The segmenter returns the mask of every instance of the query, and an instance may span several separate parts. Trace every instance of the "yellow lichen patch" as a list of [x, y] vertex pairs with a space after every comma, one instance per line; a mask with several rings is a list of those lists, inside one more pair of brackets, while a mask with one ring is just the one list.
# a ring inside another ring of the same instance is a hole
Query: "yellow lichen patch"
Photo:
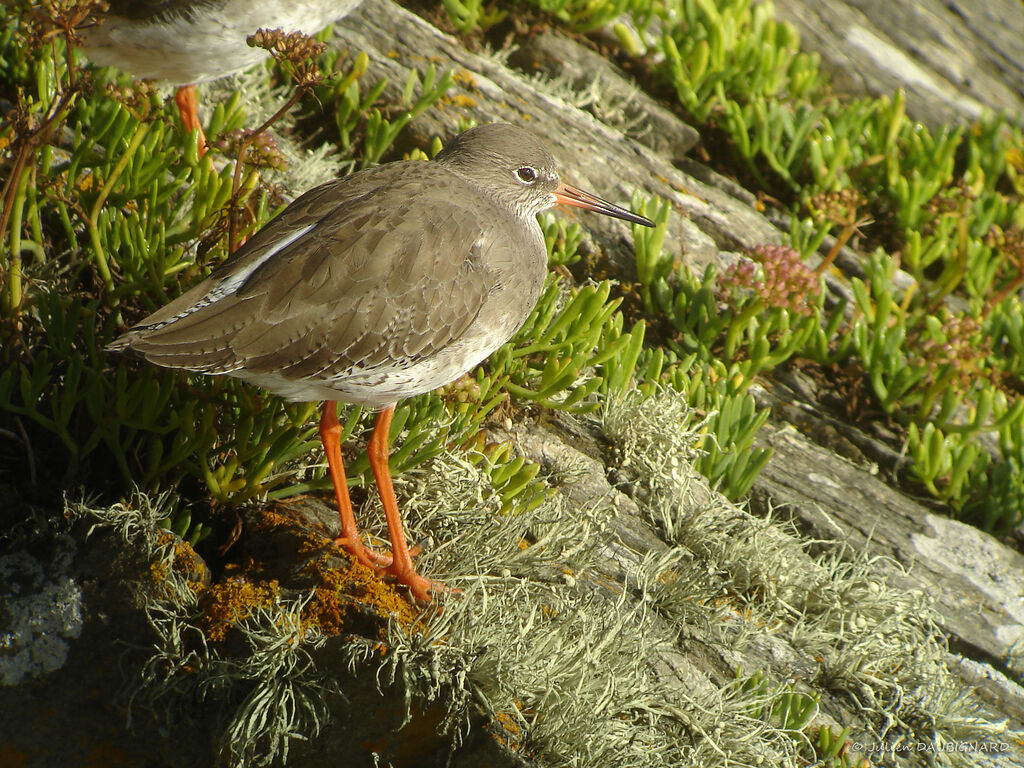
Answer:
[[666, 585], [670, 585], [676, 582], [680, 576], [679, 572], [670, 568], [667, 568], [657, 574], [656, 581], [661, 584]]
[[195, 590], [202, 589], [209, 580], [209, 570], [205, 560], [196, 552], [190, 543], [179, 539], [174, 543], [174, 568], [185, 575], [188, 585]]
[[168, 568], [167, 564], [163, 561], [155, 561], [150, 563], [149, 568], [149, 575], [153, 583], [161, 583], [166, 580]]
[[476, 76], [471, 72], [464, 69], [456, 71], [453, 75], [454, 82], [469, 89], [477, 89], [477, 83]]
[[254, 582], [242, 577], [232, 577], [222, 583], [212, 585], [204, 590], [200, 598], [201, 615], [196, 623], [211, 642], [223, 642], [232, 626], [250, 616], [257, 607], [269, 607], [276, 602], [280, 591], [278, 582], [274, 580], [267, 582]]
[[174, 589], [167, 583], [172, 571], [183, 575], [189, 587], [194, 590], [202, 589], [208, 580], [209, 571], [205, 562], [195, 551], [189, 543], [182, 540], [167, 530], [160, 529], [156, 534], [157, 545], [162, 548], [170, 548], [173, 553], [173, 557], [154, 560], [148, 564], [148, 581], [163, 597], [174, 597]]
[[337, 593], [319, 587], [314, 590], [313, 596], [304, 607], [302, 613], [304, 625], [313, 625], [326, 635], [338, 635], [346, 631], [347, 625], [346, 620], [352, 606], [350, 602], [342, 599]]
[[[313, 597], [303, 611], [304, 619], [327, 634], [339, 634], [350, 628], [346, 620], [353, 611], [368, 609], [381, 618], [393, 617], [403, 626], [413, 626], [416, 622], [416, 612], [412, 605], [390, 584], [384, 581], [368, 567], [349, 559], [344, 567], [333, 567], [330, 563], [331, 558], [325, 555], [311, 563], [310, 569], [315, 575], [318, 583]], [[382, 621], [381, 628], [382, 633], [385, 625]]]
[[[507, 710], [499, 710], [493, 714], [488, 729], [496, 741], [508, 748], [522, 752], [524, 748], [524, 734], [521, 726], [522, 718]], [[520, 702], [514, 699], [512, 703], [520, 714], [524, 714], [524, 709]]]
[[504, 711], [500, 711], [495, 714], [493, 719], [496, 726], [499, 726], [505, 734], [515, 737], [520, 736], [522, 729], [512, 715]]
[[[282, 511], [267, 507], [250, 517], [250, 536], [246, 548], [259, 559], [265, 556], [278, 557], [282, 552], [282, 547], [293, 553], [294, 558], [299, 561], [306, 560], [315, 553], [323, 551], [328, 541], [326, 533], [319, 525], [304, 521], [299, 517], [289, 514], [286, 502]], [[273, 542], [267, 551], [267, 542]]]
[[457, 94], [453, 96], [444, 96], [440, 99], [442, 103], [462, 108], [473, 108], [479, 105], [478, 104], [477, 100], [467, 94]]
[[[295, 537], [298, 545], [296, 550], [298, 554], [308, 554], [322, 550], [328, 537], [323, 529], [318, 526], [312, 527], [299, 521], [295, 516], [288, 514], [289, 504], [298, 503], [297, 499], [287, 501], [280, 501], [275, 504], [275, 508], [267, 507], [260, 510], [252, 519], [252, 530], [257, 535], [262, 535], [274, 531], [283, 529]], [[280, 507], [284, 512], [277, 511]]]
[[254, 515], [251, 523], [253, 531], [260, 532], [264, 532], [279, 527], [283, 527], [291, 529], [297, 527], [296, 520], [292, 517], [276, 511], [270, 507], [265, 507], [259, 510], [258, 514]]

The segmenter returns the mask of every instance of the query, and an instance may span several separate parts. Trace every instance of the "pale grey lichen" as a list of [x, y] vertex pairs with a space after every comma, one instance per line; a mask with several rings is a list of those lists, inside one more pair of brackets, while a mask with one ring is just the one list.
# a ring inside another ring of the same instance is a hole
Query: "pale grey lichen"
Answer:
[[81, 588], [69, 571], [75, 549], [69, 537], [57, 534], [52, 541], [53, 553], [44, 561], [23, 550], [0, 556], [0, 685], [15, 686], [30, 678], [36, 678], [60, 669], [66, 662], [69, 650], [68, 641], [80, 637], [83, 621]]
[[[868, 746], [913, 744], [919, 753], [912, 758], [940, 765], [976, 765], [973, 753], [942, 748], [950, 742], [1016, 738], [1005, 722], [986, 717], [979, 702], [949, 669], [947, 645], [930, 598], [921, 592], [902, 589], [882, 574], [900, 569], [900, 565], [849, 551], [844, 543], [806, 540], [788, 523], [753, 516], [740, 507], [706, 495], [682, 459], [691, 455], [700, 427], [680, 394], [664, 389], [647, 400], [635, 394], [605, 404], [603, 425], [644, 491], [635, 495], [654, 523], [682, 550], [678, 557], [667, 556], [654, 568], [662, 573], [655, 595], [658, 610], [672, 621], [690, 623], [700, 616], [692, 601], [707, 605], [709, 594], [730, 595], [728, 603], [719, 602], [716, 616], [704, 615], [707, 627], [720, 626], [719, 638], [726, 640], [724, 626], [750, 626], [752, 618], [768, 631], [783, 633], [794, 647], [820, 662], [820, 682], [861, 713], [864, 730], [858, 740]], [[724, 621], [725, 604], [732, 605], [734, 621]], [[743, 632], [732, 637], [734, 645], [743, 641]]]
[[[195, 594], [184, 578], [147, 608], [158, 642], [142, 671], [133, 704], [169, 717], [195, 699], [229, 703], [220, 736], [223, 754], [233, 766], [260, 766], [287, 760], [289, 745], [320, 733], [341, 701], [337, 679], [327, 680], [315, 662], [327, 647], [334, 667], [374, 678], [382, 695], [404, 695], [407, 719], [431, 706], [443, 708], [442, 728], [456, 750], [481, 712], [497, 740], [546, 766], [579, 768], [685, 766], [802, 766], [813, 753], [809, 728], [792, 729], [772, 720], [773, 703], [794, 688], [716, 682], [684, 652], [693, 638], [726, 658], [737, 658], [756, 635], [778, 635], [819, 667], [819, 682], [857, 713], [858, 740], [871, 744], [896, 739], [923, 739], [937, 747], [929, 756], [939, 765], [970, 765], [970, 753], [938, 750], [952, 739], [1008, 737], [1004, 724], [988, 720], [947, 669], [945, 645], [925, 596], [893, 587], [866, 556], [850, 557], [837, 544], [804, 541], [789, 523], [754, 516], [712, 492], [687, 464], [702, 427], [677, 393], [665, 391], [647, 399], [635, 394], [605, 405], [603, 425], [633, 483], [631, 495], [672, 546], [642, 558], [627, 587], [596, 572], [593, 557], [612, 531], [610, 501], [569, 509], [564, 496], [550, 487], [539, 505], [510, 509], [491, 483], [487, 459], [465, 453], [445, 452], [395, 479], [409, 539], [430, 542], [417, 560], [420, 571], [461, 591], [440, 594], [414, 625], [391, 618], [382, 644], [368, 637], [330, 645], [298, 621], [302, 597], [264, 606], [236, 624], [245, 646], [231, 653], [211, 644], [194, 628]], [[125, 508], [105, 517], [128, 535], [140, 536], [156, 515]], [[370, 534], [384, 534], [373, 494], [360, 515]], [[173, 550], [157, 544], [154, 559], [173, 557]], [[812, 706], [816, 724], [836, 722]]]
[[150, 500], [144, 494], [135, 494], [128, 503], [95, 509], [83, 504], [73, 505], [71, 514], [93, 521], [91, 532], [100, 527], [110, 528], [127, 543], [140, 549], [151, 562], [161, 564], [160, 590], [144, 589], [145, 609], [154, 638], [149, 657], [139, 669], [129, 700], [129, 726], [134, 713], [141, 708], [170, 727], [182, 721], [191, 702], [214, 700], [224, 714], [219, 749], [230, 764], [242, 768], [270, 765], [278, 760], [286, 763], [291, 742], [314, 738], [328, 719], [328, 701], [339, 693], [337, 682], [326, 679], [314, 666], [310, 652], [323, 646], [324, 638], [316, 628], [301, 620], [301, 611], [308, 595], [291, 600], [276, 598], [273, 607], [258, 605], [233, 625], [246, 651], [227, 654], [210, 644], [195, 624], [199, 596], [185, 571], [174, 567], [178, 555], [177, 540], [156, 526], [165, 515], [165, 499]]

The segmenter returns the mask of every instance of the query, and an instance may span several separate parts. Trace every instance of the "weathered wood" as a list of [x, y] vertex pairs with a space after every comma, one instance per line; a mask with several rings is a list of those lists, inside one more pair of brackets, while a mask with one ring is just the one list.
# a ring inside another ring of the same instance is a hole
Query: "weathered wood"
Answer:
[[906, 90], [909, 116], [933, 127], [943, 123], [961, 123], [973, 121], [985, 109], [1003, 112], [1010, 116], [1024, 116], [1024, 21], [1018, 0], [995, 0], [983, 3], [923, 1], [847, 0], [822, 4], [803, 0], [776, 0], [775, 5], [779, 17], [795, 25], [802, 33], [802, 47], [819, 53], [839, 92], [854, 95], [891, 95], [897, 88]]

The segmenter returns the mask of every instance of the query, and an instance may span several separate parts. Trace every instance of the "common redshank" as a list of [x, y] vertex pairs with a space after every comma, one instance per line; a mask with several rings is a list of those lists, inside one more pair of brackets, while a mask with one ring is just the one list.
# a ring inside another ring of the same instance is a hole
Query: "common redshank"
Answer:
[[[525, 321], [539, 297], [546, 274], [546, 250], [536, 215], [559, 202], [651, 227], [649, 220], [560, 181], [549, 149], [530, 132], [510, 124], [491, 124], [468, 130], [449, 142], [433, 161], [402, 161], [381, 165], [317, 187], [302, 195], [243, 245], [230, 260], [196, 286], [131, 328], [107, 349], [133, 352], [158, 365], [239, 378], [293, 401], [324, 401], [319, 427], [341, 519], [341, 536], [335, 541], [357, 560], [407, 585], [415, 597], [426, 601], [439, 585], [416, 573], [404, 535], [388, 467], [389, 428], [397, 401], [430, 391], [463, 375], [509, 339]], [[390, 534], [391, 558], [370, 550], [361, 542], [349, 497], [340, 448], [336, 400], [380, 409], [367, 450]]]
[[251, 67], [267, 56], [267, 51], [247, 45], [246, 38], [261, 28], [280, 29], [286, 33], [297, 31], [314, 34], [357, 7], [362, 0], [109, 0], [109, 9], [101, 23], [83, 33], [83, 48], [95, 64], [116, 67], [139, 78], [161, 79], [179, 87], [174, 95], [186, 130], [199, 130], [201, 154], [206, 146], [198, 114], [194, 84], [220, 78]]

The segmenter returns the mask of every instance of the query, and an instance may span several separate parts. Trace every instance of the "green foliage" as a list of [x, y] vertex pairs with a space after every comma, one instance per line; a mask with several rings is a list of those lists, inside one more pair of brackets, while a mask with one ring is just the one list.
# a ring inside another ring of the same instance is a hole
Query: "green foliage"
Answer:
[[622, 316], [613, 319], [620, 299], [609, 299], [612, 285], [607, 281], [597, 285], [589, 285], [569, 291], [564, 306], [560, 301], [562, 294], [561, 280], [554, 276], [548, 280], [536, 307], [511, 343], [494, 353], [487, 363], [491, 375], [500, 380], [509, 393], [519, 398], [552, 408], [592, 410], [598, 406], [591, 396], [602, 386], [602, 379], [592, 372], [599, 367], [618, 366], [618, 355], [632, 344], [634, 333], [643, 333], [639, 330], [622, 334]]
[[416, 71], [411, 71], [404, 85], [401, 101], [396, 105], [399, 111], [393, 119], [385, 118], [381, 110], [374, 108], [367, 114], [365, 145], [361, 167], [367, 167], [378, 162], [404, 127], [440, 99], [454, 82], [451, 72], [446, 72], [438, 79], [435, 65], [430, 63], [421, 81]]
[[[828, 300], [802, 273], [792, 254], [762, 246], [738, 264], [693, 275], [662, 250], [671, 209], [666, 201], [634, 201], [658, 226], [634, 231], [641, 319], [628, 323], [606, 283], [569, 292], [551, 280], [522, 334], [473, 375], [479, 398], [449, 393], [406, 405], [395, 415], [396, 469], [436, 456], [443, 440], [427, 437], [420, 420], [450, 419], [450, 439], [467, 439], [510, 392], [521, 402], [583, 411], [635, 387], [648, 396], [666, 382], [685, 391], [709, 414], [701, 469], [733, 495], [743, 493], [768, 455], [750, 447], [764, 415], [756, 413], [746, 389], [755, 378], [797, 358], [859, 370], [878, 407], [905, 428], [912, 477], [965, 517], [1002, 531], [1020, 516], [1014, 483], [1021, 476], [1024, 405], [1017, 392], [1024, 373], [1024, 314], [1014, 297], [1024, 281], [1024, 137], [1019, 127], [989, 116], [968, 127], [929, 129], [907, 118], [904, 95], [842, 103], [831, 96], [812, 56], [801, 53], [795, 30], [774, 20], [771, 3], [536, 0], [537, 9], [581, 33], [609, 24], [628, 55], [641, 56], [693, 116], [725, 132], [736, 155], [767, 187], [780, 184], [792, 192], [790, 246], [807, 260], [838, 227], [838, 245], [813, 275], [819, 281], [836, 252], [873, 217], [884, 221], [890, 240], [871, 251], [862, 277], [848, 280], [853, 302]], [[183, 390], [180, 376], [107, 359], [101, 348], [130, 320], [157, 307], [226, 257], [228, 247], [216, 228], [245, 204], [256, 211], [254, 227], [274, 213], [253, 166], [236, 176], [200, 161], [151, 93], [144, 90], [83, 91], [59, 31], [33, 47], [19, 14], [0, 10], [0, 75], [19, 88], [16, 118], [0, 129], [0, 139], [15, 148], [0, 259], [0, 313], [4, 338], [0, 416], [30, 425], [65, 450], [69, 477], [105, 455], [127, 479], [150, 489], [180, 468], [203, 481], [215, 498], [236, 500], [274, 489], [315, 442], [304, 411], [270, 405], [231, 384], [195, 379]], [[439, 101], [452, 79], [430, 67], [398, 87], [365, 82], [368, 58], [327, 51], [317, 64], [339, 74], [316, 85], [306, 118], [326, 108], [342, 151], [363, 167], [381, 159], [407, 122]], [[580, 229], [548, 214], [541, 221], [552, 265], [577, 262]], [[492, 25], [504, 15], [494, 4], [467, 0], [444, 5], [463, 32]], [[238, 94], [215, 107], [208, 133], [228, 135], [244, 125], [245, 110]], [[368, 428], [363, 413], [350, 411], [347, 433]], [[96, 287], [95, 300], [80, 299], [80, 286]], [[984, 435], [996, 437], [996, 451], [981, 448]], [[295, 487], [324, 484], [316, 473]]]
[[811, 763], [828, 768], [850, 768], [853, 764], [848, 757], [850, 728], [843, 728], [836, 734], [829, 725], [814, 728], [812, 724], [817, 716], [820, 696], [796, 691], [790, 683], [772, 689], [766, 676], [761, 672], [756, 672], [748, 678], [738, 679], [735, 684], [739, 696], [749, 702], [748, 711], [751, 717], [761, 719], [790, 734], [798, 746], [804, 750], [804, 757]]
[[823, 768], [845, 768], [851, 764], [847, 756], [849, 748], [849, 738], [850, 729], [846, 726], [837, 733], [832, 730], [831, 726], [822, 726], [818, 730], [813, 743], [815, 750]]
[[[513, 449], [510, 443], [503, 443], [482, 453], [470, 454], [471, 460], [481, 464], [502, 504], [500, 514], [528, 512], [536, 508], [550, 496], [550, 491], [544, 484], [535, 481], [540, 470], [540, 465], [530, 462], [523, 457], [514, 457], [512, 453]], [[482, 463], [476, 459], [483, 459]]]
[[[288, 405], [232, 380], [184, 375], [108, 355], [103, 349], [127, 323], [158, 307], [227, 256], [220, 226], [230, 211], [248, 202], [257, 226], [273, 214], [253, 166], [238, 175], [198, 157], [194, 138], [182, 137], [160, 101], [146, 89], [123, 87], [127, 80], [111, 69], [102, 74], [118, 83], [108, 89], [81, 90], [83, 79], [58, 32], [32, 47], [33, 32], [9, 11], [0, 11], [0, 56], [5, 76], [22, 78], [26, 87], [19, 92], [18, 118], [2, 128], [6, 145], [17, 147], [19, 171], [4, 233], [8, 247], [0, 255], [0, 305], [4, 338], [0, 376], [0, 420], [19, 420], [34, 447], [57, 443], [63, 483], [83, 479], [94, 467], [117, 466], [105, 488], [137, 486], [152, 491], [190, 475], [204, 484], [214, 501], [235, 503], [272, 491], [292, 476], [292, 468], [318, 445], [311, 405]], [[411, 75], [398, 102], [389, 107], [380, 100], [387, 82], [359, 91], [367, 57], [357, 56], [343, 73], [317, 86], [320, 94], [336, 95], [346, 140], [361, 131], [365, 165], [381, 157], [406, 123], [441, 97], [451, 80], [430, 67], [422, 81]], [[212, 138], [240, 131], [246, 118], [240, 93], [215, 106], [207, 131]], [[415, 434], [394, 457], [399, 470], [442, 448]], [[165, 524], [196, 542], [209, 531], [186, 512], [171, 512]], [[339, 64], [338, 53], [325, 53], [319, 62], [325, 70]], [[396, 430], [419, 411], [407, 409], [396, 415]], [[425, 419], [436, 417], [437, 399], [420, 408]], [[355, 431], [360, 414], [354, 411], [346, 428]], [[399, 112], [394, 120], [383, 117], [391, 109]]]
[[[532, 4], [541, 12], [553, 17], [577, 33], [587, 33], [608, 25], [627, 13], [636, 18], [651, 20], [655, 13], [655, 4], [647, 0], [531, 0]], [[507, 11], [499, 9], [501, 4], [486, 0], [443, 0], [443, 5], [450, 21], [464, 34], [487, 29], [502, 21], [507, 16]]]
[[[1024, 136], [1019, 126], [989, 115], [971, 126], [930, 129], [908, 118], [902, 91], [888, 98], [839, 101], [830, 93], [814, 56], [801, 53], [794, 28], [774, 20], [772, 4], [733, 0], [715, 4], [697, 1], [623, 7], [614, 31], [628, 54], [641, 57], [697, 122], [713, 126], [726, 136], [735, 155], [772, 195], [787, 189], [792, 199], [790, 245], [808, 259], [835, 229], [838, 241], [815, 274], [823, 275], [842, 246], [875, 218], [882, 219], [892, 240], [870, 254], [863, 279], [851, 278], [852, 314], [845, 298], [827, 306], [822, 292], [808, 314], [769, 300], [779, 292], [767, 261], [692, 275], [661, 253], [667, 204], [633, 202], [660, 226], [637, 236], [637, 291], [656, 340], [680, 358], [721, 359], [739, 392], [756, 376], [796, 358], [860, 368], [880, 408], [906, 427], [913, 476], [955, 510], [971, 509], [974, 519], [999, 519], [994, 509], [980, 513], [981, 488], [1006, 486], [1018, 465], [981, 448], [981, 435], [1022, 429], [1017, 382], [1022, 378], [1020, 304], [1012, 298], [1024, 283]], [[943, 308], [951, 300], [958, 311]]]
[[739, 694], [751, 700], [750, 711], [751, 716], [764, 718], [783, 730], [794, 732], [800, 732], [806, 728], [817, 713], [819, 700], [816, 696], [795, 691], [790, 683], [773, 690], [771, 689], [767, 677], [761, 672], [756, 672], [748, 678], [735, 681]]
[[177, 536], [194, 547], [209, 536], [213, 531], [211, 527], [202, 521], [194, 521], [189, 505], [185, 505], [159, 522], [160, 527], [173, 532]]
[[702, 360], [720, 359], [735, 366], [734, 374], [738, 373], [747, 385], [759, 372], [771, 369], [811, 344], [827, 347], [832, 331], [823, 328], [820, 320], [823, 298], [817, 279], [805, 268], [791, 249], [765, 247], [750, 253], [763, 265], [759, 271], [747, 261], [729, 269], [723, 279], [710, 264], [701, 279], [662, 252], [664, 222], [667, 212], [667, 205], [634, 196], [633, 207], [654, 217], [658, 226], [645, 235], [637, 233], [636, 246], [638, 289], [646, 313], [668, 327], [663, 332], [666, 345], [679, 355], [694, 353]]
[[633, 208], [656, 221], [656, 228], [635, 232], [635, 250], [638, 280], [637, 291], [649, 321], [660, 333], [660, 340], [676, 359], [686, 360], [685, 364], [664, 366], [671, 387], [686, 393], [692, 405], [708, 412], [705, 429], [708, 435], [695, 466], [731, 498], [743, 497], [771, 455], [768, 450], [753, 447], [754, 436], [769, 416], [767, 409], [759, 412], [746, 390], [758, 374], [770, 370], [799, 353], [826, 358], [837, 330], [835, 323], [822, 323], [823, 299], [817, 281], [789, 249], [764, 249], [754, 255], [764, 260], [761, 272], [751, 268], [744, 274], [731, 274], [728, 292], [713, 265], [700, 278], [662, 251], [664, 230], [668, 212], [667, 203], [634, 196]]
[[[659, 357], [644, 351], [636, 361], [703, 399], [716, 421], [708, 424], [713, 443], [729, 454], [732, 446], [747, 445], [758, 422], [738, 399], [753, 379], [797, 358], [863, 370], [865, 383], [881, 410], [905, 426], [912, 477], [958, 512], [1002, 530], [1017, 518], [1019, 506], [1012, 489], [1024, 460], [1010, 446], [1024, 425], [1018, 382], [1024, 375], [1024, 323], [1019, 303], [1011, 298], [1024, 283], [1024, 138], [1020, 127], [988, 115], [969, 127], [927, 128], [907, 117], [905, 96], [841, 101], [830, 93], [815, 56], [801, 53], [795, 28], [775, 20], [771, 3], [752, 4], [749, 0], [587, 3], [538, 1], [535, 5], [580, 32], [609, 24], [628, 55], [641, 57], [697, 122], [714, 126], [728, 137], [735, 155], [773, 195], [781, 183], [793, 199], [789, 244], [806, 259], [818, 251], [826, 236], [838, 227], [838, 242], [814, 275], [823, 275], [840, 248], [875, 217], [884, 219], [897, 243], [870, 252], [863, 277], [849, 279], [853, 304], [843, 297], [827, 304], [822, 290], [803, 306], [776, 300], [779, 294], [800, 295], [790, 278], [797, 273], [778, 252], [724, 269], [709, 267], [701, 277], [690, 273], [661, 251], [669, 215], [668, 202], [633, 200], [634, 208], [656, 221], [657, 228], [635, 231], [637, 292], [651, 341], [664, 347]], [[748, 485], [749, 468], [724, 469], [716, 448], [709, 450], [701, 469], [734, 490]], [[999, 456], [981, 447], [984, 434], [1000, 434]], [[697, 374], [681, 376], [679, 360], [698, 365]], [[967, 308], [952, 312], [942, 307], [950, 298]]]
[[[668, 4], [658, 12], [662, 36], [650, 41], [651, 46], [664, 55], [664, 62], [655, 69], [674, 88], [680, 104], [702, 124], [717, 110], [725, 109], [734, 121], [742, 116], [732, 108], [754, 95], [766, 98], [800, 99], [810, 93], [818, 83], [817, 57], [798, 52], [799, 40], [793, 26], [774, 21], [774, 7], [769, 3], [752, 4], [749, 0], [734, 0], [725, 3], [685, 2]], [[772, 116], [757, 113], [757, 127], [766, 126]], [[791, 123], [786, 126], [791, 137], [806, 132]], [[738, 140], [745, 124], [733, 124]]]
[[[429, 64], [422, 79], [415, 70], [411, 71], [403, 85], [400, 98], [385, 109], [377, 106], [388, 87], [388, 79], [382, 79], [367, 89], [361, 81], [370, 63], [367, 54], [359, 53], [352, 61], [347, 74], [318, 87], [315, 91], [316, 100], [310, 105], [307, 117], [326, 113], [332, 115], [339, 145], [345, 150], [354, 152], [353, 142], [359, 132], [363, 137], [359, 168], [365, 168], [378, 163], [406, 125], [441, 99], [453, 82], [452, 74], [446, 71], [439, 77], [435, 65]], [[329, 71], [339, 67], [342, 54], [339, 50], [328, 50], [321, 57], [321, 68]]]
[[[700, 425], [700, 438], [694, 443], [697, 450], [694, 467], [730, 499], [739, 499], [747, 494], [757, 475], [771, 457], [771, 450], [753, 446], [757, 432], [770, 416], [769, 409], [757, 409], [754, 397], [745, 391], [742, 375], [717, 360], [695, 362], [698, 356], [691, 356], [681, 362], [668, 365], [664, 378], [671, 388], [683, 393], [692, 407], [707, 414]], [[689, 425], [680, 425], [681, 430]]]
[[967, 501], [962, 510], [963, 519], [998, 536], [1008, 536], [1024, 519], [1024, 469], [1018, 459], [1012, 458], [990, 464], [988, 473], [976, 472], [970, 477], [967, 492]]
[[585, 33], [607, 25], [627, 11], [641, 12], [652, 4], [647, 0], [531, 0], [542, 11], [552, 15], [566, 23], [575, 31]]
[[499, 10], [493, 2], [485, 8], [485, 0], [443, 0], [443, 5], [450, 19], [461, 32], [468, 33], [477, 29], [487, 29], [502, 21], [507, 16], [507, 11]]
[[566, 266], [576, 263], [580, 258], [578, 248], [582, 238], [582, 233], [577, 222], [569, 223], [551, 213], [547, 212], [538, 217], [544, 237], [545, 245], [549, 256], [548, 261], [550, 266]]
[[[892, 288], [898, 261], [877, 251], [867, 260], [865, 280], [851, 279], [857, 313], [852, 329], [852, 344], [880, 406], [907, 424], [907, 444], [913, 476], [935, 497], [947, 502], [956, 513], [969, 508], [969, 517], [984, 524], [987, 530], [1003, 529], [1019, 515], [1019, 504], [1001, 490], [987, 496], [981, 489], [1007, 488], [1008, 478], [1020, 476], [1012, 437], [1024, 431], [1024, 399], [999, 385], [1009, 370], [1015, 378], [1021, 375], [1018, 356], [995, 356], [987, 340], [994, 339], [1002, 348], [1014, 349], [1016, 324], [1020, 311], [1016, 302], [1002, 302], [984, 318], [994, 335], [971, 317], [931, 311], [914, 293], [897, 302]], [[980, 438], [994, 432], [1004, 436], [1000, 443], [1003, 460], [993, 463]]]

